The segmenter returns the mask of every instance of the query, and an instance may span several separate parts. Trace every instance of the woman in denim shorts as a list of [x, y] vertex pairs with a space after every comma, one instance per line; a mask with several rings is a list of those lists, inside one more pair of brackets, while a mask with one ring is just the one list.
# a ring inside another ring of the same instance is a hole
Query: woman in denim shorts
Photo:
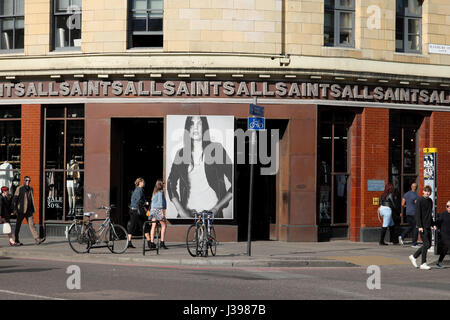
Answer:
[[[168, 249], [165, 245], [164, 239], [165, 241], [166, 223], [166, 209], [167, 205], [164, 193], [164, 188], [165, 184], [162, 179], [158, 179], [155, 184], [152, 197], [150, 213], [149, 218], [153, 221], [159, 221], [161, 225], [161, 248]], [[150, 240], [148, 232], [145, 235], [150, 249], [156, 248], [154, 241], [154, 235], [156, 224], [152, 223], [150, 234]]]

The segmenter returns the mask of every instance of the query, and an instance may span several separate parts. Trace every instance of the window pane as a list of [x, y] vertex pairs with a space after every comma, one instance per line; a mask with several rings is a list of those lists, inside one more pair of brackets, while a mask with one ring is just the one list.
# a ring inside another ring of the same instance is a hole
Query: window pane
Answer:
[[71, 105], [73, 106], [68, 106], [68, 110], [67, 115], [68, 118], [83, 118], [84, 116], [84, 106], [75, 106]]
[[352, 45], [353, 41], [352, 40], [352, 30], [350, 29], [342, 29], [341, 28], [340, 33], [339, 43], [345, 45]]
[[[331, 174], [332, 146], [332, 123], [320, 123], [320, 153], [321, 169], [325, 169], [323, 174]], [[331, 182], [327, 178], [323, 177], [326, 182], [324, 181], [325, 184], [330, 184]]]
[[21, 116], [21, 108], [19, 107], [10, 107], [4, 106], [0, 108], [0, 118], [20, 118]]
[[46, 117], [49, 118], [64, 118], [65, 113], [64, 112], [64, 107], [55, 107], [51, 106], [53, 107], [47, 107], [46, 110]]
[[404, 51], [404, 18], [398, 18], [397, 16], [396, 23], [396, 51]]
[[76, 6], [81, 9], [82, 7], [82, 0], [72, 0], [72, 6]]
[[334, 0], [325, 0], [325, 8], [334, 8]]
[[334, 145], [335, 155], [335, 163], [334, 172], [347, 172], [347, 154], [348, 132], [348, 127], [341, 125], [335, 125], [334, 139], [335, 147]]
[[[0, 169], [20, 169], [21, 151], [21, 121], [0, 121], [0, 163], [3, 165], [0, 165]], [[12, 183], [13, 175], [11, 171], [8, 183]], [[11, 187], [11, 184], [6, 186]], [[8, 163], [4, 164], [6, 160]]]
[[340, 28], [339, 43], [342, 44], [348, 45], [352, 45], [353, 41], [352, 31], [353, 21], [353, 14], [351, 13], [344, 12], [340, 12]]
[[324, 21], [324, 45], [327, 46], [327, 45], [332, 46], [334, 45], [334, 12], [325, 12]]
[[397, 0], [396, 3], [396, 14], [399, 15], [403, 16], [405, 12], [404, 11], [404, 0]]
[[58, 13], [67, 13], [67, 10], [69, 6], [69, 0], [56, 0], [55, 12]]
[[134, 13], [133, 16], [133, 31], [147, 31], [147, 13]]
[[413, 15], [420, 16], [421, 14], [421, 2], [424, 0], [408, 0], [407, 5], [407, 14], [409, 15]]
[[408, 37], [408, 41], [407, 46], [408, 44], [408, 50], [413, 51], [419, 51], [420, 49], [420, 38], [419, 36], [409, 35]]
[[63, 211], [64, 187], [63, 183], [64, 173], [62, 172], [55, 172], [46, 172], [45, 177], [45, 220], [63, 220]]
[[56, 16], [55, 41], [55, 46], [56, 48], [67, 47], [69, 46], [69, 30], [67, 26], [67, 20], [68, 16]]
[[163, 9], [163, 0], [151, 0], [150, 3], [150, 7], [152, 10], [157, 9]]
[[163, 21], [162, 17], [160, 18], [153, 18], [151, 14], [151, 16], [149, 22], [149, 27], [148, 25], [149, 30], [147, 31], [162, 31], [163, 27]]
[[24, 0], [16, 0], [15, 3], [16, 6], [15, 11], [15, 15], [24, 15]]
[[416, 130], [411, 128], [405, 128], [404, 131], [404, 173], [416, 173]]
[[63, 169], [64, 167], [64, 120], [50, 120], [46, 122], [46, 169]]
[[348, 175], [335, 175], [334, 188], [334, 223], [347, 223], [347, 187]]
[[79, 24], [74, 22], [74, 25], [72, 29], [71, 27], [70, 34], [70, 46], [73, 47], [80, 47], [81, 45], [81, 15], [77, 15], [80, 23]]
[[354, 0], [340, 0], [340, 6], [342, 7], [353, 8], [354, 4]]
[[72, 120], [67, 122], [67, 155], [66, 153], [68, 163], [66, 165], [66, 169], [68, 169], [69, 165], [76, 164], [80, 170], [84, 168], [84, 120]]
[[12, 16], [13, 14], [13, 0], [4, 0], [0, 1], [0, 15]]
[[24, 47], [24, 19], [22, 18], [17, 18], [15, 22], [16, 24], [15, 36], [14, 49], [23, 49]]
[[420, 20], [418, 19], [408, 19], [408, 34], [412, 34], [419, 35], [420, 33]]
[[5, 19], [1, 20], [1, 29], [2, 27], [0, 47], [3, 50], [7, 50], [14, 49], [13, 46], [13, 32], [14, 20], [12, 19]]
[[147, 6], [147, 0], [133, 0], [132, 7], [135, 10], [140, 10], [144, 9], [144, 10], [148, 9]]
[[353, 14], [352, 13], [344, 12], [340, 12], [340, 28], [345, 28], [352, 29], [352, 18]]

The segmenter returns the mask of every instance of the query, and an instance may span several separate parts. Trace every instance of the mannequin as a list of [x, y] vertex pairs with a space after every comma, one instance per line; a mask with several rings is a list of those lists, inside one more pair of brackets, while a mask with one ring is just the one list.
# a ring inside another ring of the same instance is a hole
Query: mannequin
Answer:
[[6, 186], [9, 188], [13, 187], [12, 186], [12, 182], [14, 177], [13, 168], [12, 164], [10, 164], [6, 159], [0, 166], [0, 186]]
[[67, 176], [66, 183], [68, 195], [69, 212], [68, 213], [69, 216], [73, 215], [75, 211], [76, 199], [75, 194], [75, 190], [79, 180], [80, 176], [79, 170], [79, 166], [76, 160], [72, 159], [68, 164], [67, 162]]

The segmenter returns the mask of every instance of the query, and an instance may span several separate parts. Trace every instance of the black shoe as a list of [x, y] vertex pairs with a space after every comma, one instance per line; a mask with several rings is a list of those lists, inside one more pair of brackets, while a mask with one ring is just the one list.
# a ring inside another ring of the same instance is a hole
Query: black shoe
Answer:
[[152, 249], [151, 244], [152, 244], [150, 240], [148, 240], [147, 243], [149, 249]]
[[128, 244], [128, 247], [126, 248], [137, 248], [132, 244], [131, 240]]
[[155, 243], [151, 242], [150, 243], [150, 250], [155, 250], [156, 248], [156, 247]]
[[380, 242], [379, 245], [384, 246], [386, 246], [389, 245], [384, 242]]
[[23, 246], [23, 243], [22, 243], [18, 241], [16, 241], [15, 244], [15, 246]]
[[161, 248], [168, 249], [166, 246], [164, 241], [161, 241], [161, 246], [160, 244]]
[[37, 245], [39, 245], [45, 241], [45, 238], [41, 239], [43, 238], [37, 238], [39, 239], [35, 239], [36, 246]]

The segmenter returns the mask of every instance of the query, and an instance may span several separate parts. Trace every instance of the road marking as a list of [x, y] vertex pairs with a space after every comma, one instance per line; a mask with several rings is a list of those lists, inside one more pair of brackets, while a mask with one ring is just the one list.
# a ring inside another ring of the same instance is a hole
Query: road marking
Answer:
[[50, 297], [46, 296], [30, 294], [25, 293], [17, 292], [6, 290], [1, 290], [0, 288], [0, 293], [2, 293], [14, 295], [18, 295], [31, 297], [44, 299], [51, 300], [66, 300], [66, 299]]
[[405, 265], [410, 264], [406, 261], [394, 258], [387, 257], [381, 256], [328, 256], [327, 259], [349, 262], [361, 266], [365, 266], [376, 265], [380, 266], [393, 265]]

